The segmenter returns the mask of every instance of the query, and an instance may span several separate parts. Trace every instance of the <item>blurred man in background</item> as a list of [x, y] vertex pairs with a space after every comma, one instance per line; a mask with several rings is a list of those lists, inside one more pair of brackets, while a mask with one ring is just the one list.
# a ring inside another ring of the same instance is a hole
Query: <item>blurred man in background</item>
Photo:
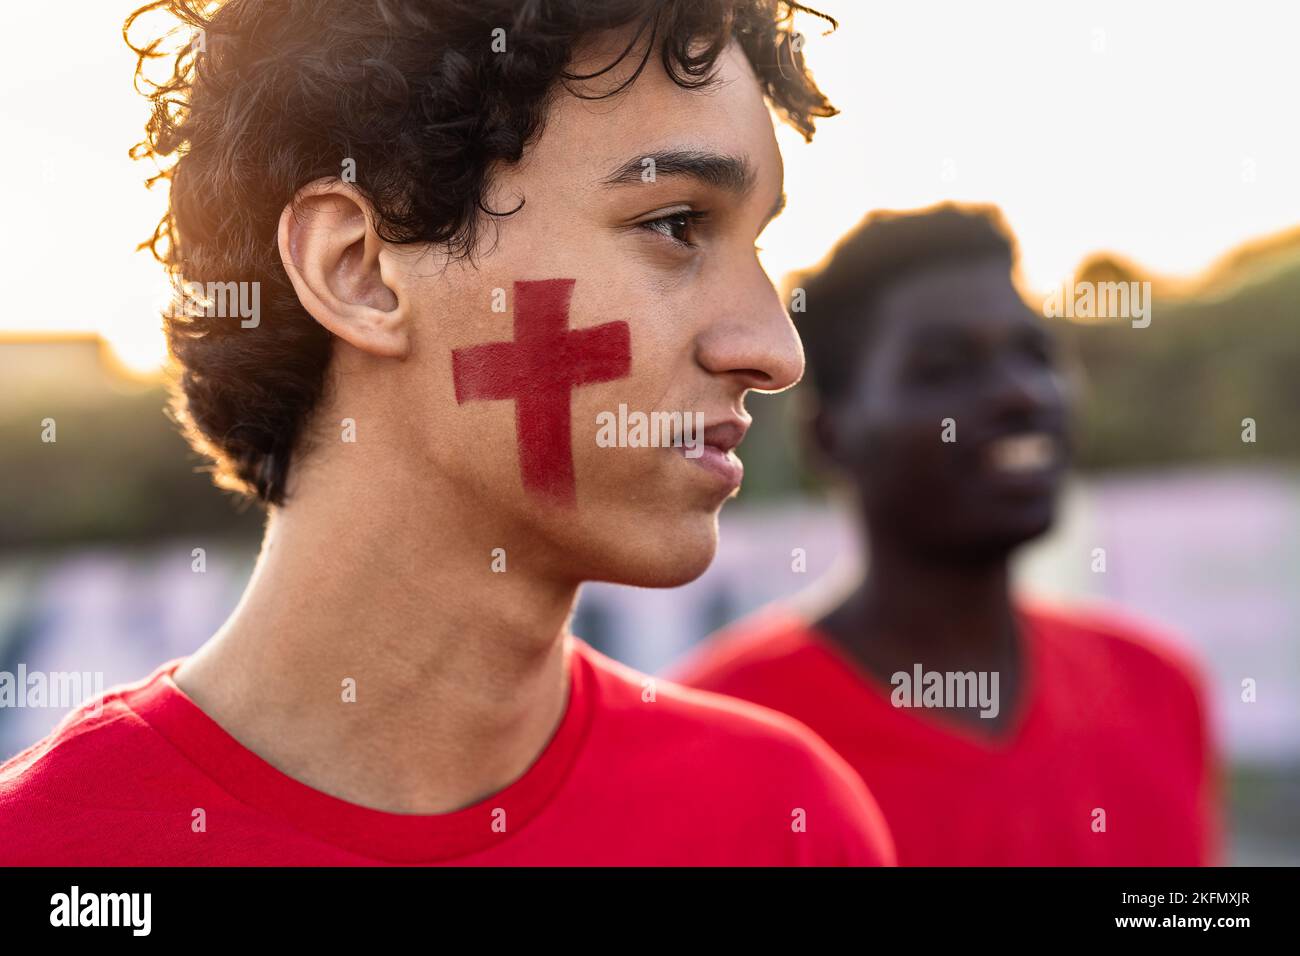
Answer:
[[795, 716], [815, 730], [854, 765], [880, 801], [904, 865], [1194, 865], [1217, 859], [1212, 757], [1197, 672], [1162, 639], [1108, 613], [1053, 610], [1014, 595], [1008, 567], [1017, 549], [1048, 531], [1069, 456], [1069, 403], [1051, 333], [1016, 291], [1014, 244], [996, 209], [945, 206], [918, 213], [873, 215], [842, 241], [822, 268], [799, 282], [807, 301], [802, 331], [812, 377], [814, 443], [851, 485], [861, 517], [867, 574], [828, 608], [770, 607], [713, 639], [673, 677], [692, 685], [754, 701]]

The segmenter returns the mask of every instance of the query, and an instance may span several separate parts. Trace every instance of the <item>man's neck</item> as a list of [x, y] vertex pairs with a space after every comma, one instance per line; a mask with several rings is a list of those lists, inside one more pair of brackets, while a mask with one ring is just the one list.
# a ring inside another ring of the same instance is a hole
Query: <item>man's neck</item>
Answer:
[[342, 494], [319, 488], [296, 495], [270, 519], [259, 560], [240, 604], [218, 633], [175, 672], [179, 687], [236, 739], [281, 771], [316, 789], [371, 808], [404, 813], [447, 813], [497, 792], [518, 778], [544, 749], [567, 707], [566, 623], [576, 596], [576, 583], [551, 582], [529, 573], [528, 562], [509, 552], [505, 574], [492, 570], [492, 549], [485, 526], [467, 527], [463, 516], [474, 512], [447, 493], [412, 503], [403, 478], [373, 476]]
[[935, 558], [873, 540], [869, 549], [869, 572], [857, 588], [819, 622], [820, 627], [875, 677], [887, 683], [895, 672], [911, 673], [917, 663], [926, 671], [953, 672], [998, 672], [1003, 703], [998, 721], [976, 720], [982, 730], [998, 731], [1014, 713], [1023, 665], [1006, 556], [979, 562], [957, 562]]

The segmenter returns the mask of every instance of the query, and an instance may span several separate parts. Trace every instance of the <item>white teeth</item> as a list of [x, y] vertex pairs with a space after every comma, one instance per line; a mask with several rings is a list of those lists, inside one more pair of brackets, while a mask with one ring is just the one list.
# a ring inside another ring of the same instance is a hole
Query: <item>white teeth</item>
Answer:
[[993, 440], [985, 449], [986, 459], [995, 470], [1007, 473], [1023, 473], [1044, 469], [1052, 464], [1056, 456], [1056, 444], [1052, 436], [1042, 433], [1024, 433]]

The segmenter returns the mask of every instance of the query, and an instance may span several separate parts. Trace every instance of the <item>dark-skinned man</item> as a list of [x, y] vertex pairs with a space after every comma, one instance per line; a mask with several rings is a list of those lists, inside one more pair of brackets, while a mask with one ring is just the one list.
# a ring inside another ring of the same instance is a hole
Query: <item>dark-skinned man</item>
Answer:
[[1048, 531], [1069, 459], [1069, 396], [1051, 331], [1016, 291], [1014, 243], [996, 210], [949, 205], [915, 213], [871, 215], [839, 244], [821, 268], [798, 279], [807, 307], [801, 329], [812, 375], [814, 443], [849, 485], [861, 520], [864, 575], [828, 600], [771, 606], [717, 635], [671, 676], [685, 683], [750, 700], [796, 717], [826, 739], [865, 778], [891, 825], [901, 865], [1200, 865], [1217, 860], [1214, 769], [1198, 672], [1167, 639], [1110, 611], [1054, 609], [1030, 602], [1014, 592], [1009, 565], [1017, 549]]

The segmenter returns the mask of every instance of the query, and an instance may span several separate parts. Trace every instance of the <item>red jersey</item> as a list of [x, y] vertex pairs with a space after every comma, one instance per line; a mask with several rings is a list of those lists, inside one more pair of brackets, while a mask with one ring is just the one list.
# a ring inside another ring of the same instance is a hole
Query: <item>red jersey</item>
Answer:
[[873, 865], [893, 863], [892, 844], [877, 806], [859, 778], [825, 743], [791, 719], [751, 705], [645, 677], [573, 639], [568, 654], [571, 686], [565, 714], [547, 747], [519, 779], [495, 795], [456, 812], [433, 815], [393, 814], [346, 802], [303, 784], [277, 770], [231, 737], [180, 690], [171, 677], [181, 659], [165, 664], [144, 681], [106, 691], [99, 714], [93, 702], [69, 714], [49, 736], [0, 766], [0, 865]]
[[723, 632], [671, 675], [677, 680], [772, 707], [807, 724], [855, 767], [878, 800], [892, 831], [901, 865], [1200, 865], [1217, 861], [1214, 771], [1199, 676], [1168, 644], [1101, 612], [1067, 615], [1025, 606], [1020, 611], [1027, 651], [1024, 690], [1009, 734], [994, 740], [938, 711], [892, 705], [893, 686], [875, 678], [796, 612], [773, 607]]

